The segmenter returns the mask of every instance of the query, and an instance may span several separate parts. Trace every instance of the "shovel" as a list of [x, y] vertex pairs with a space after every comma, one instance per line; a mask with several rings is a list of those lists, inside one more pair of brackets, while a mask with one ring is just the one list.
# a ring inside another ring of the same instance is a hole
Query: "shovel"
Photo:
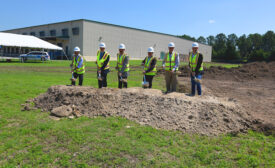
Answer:
[[194, 76], [194, 81], [198, 83], [201, 83], [202, 82], [201, 79], [199, 79], [195, 77]]
[[144, 88], [148, 88], [149, 86], [149, 82], [146, 81], [146, 78], [144, 74], [144, 82], [143, 80], [142, 85]]
[[101, 73], [98, 73], [98, 80], [101, 81], [103, 80], [101, 76]]
[[70, 65], [71, 69], [72, 77], [69, 79], [73, 82], [77, 81], [76, 80], [74, 77], [73, 72], [74, 74], [73, 69], [72, 67], [74, 66]]
[[74, 82], [77, 80], [74, 78], [73, 71], [72, 73], [72, 78], [70, 79], [73, 83]]
[[127, 79], [123, 79], [121, 75], [120, 77], [120, 81], [126, 83], [127, 83]]

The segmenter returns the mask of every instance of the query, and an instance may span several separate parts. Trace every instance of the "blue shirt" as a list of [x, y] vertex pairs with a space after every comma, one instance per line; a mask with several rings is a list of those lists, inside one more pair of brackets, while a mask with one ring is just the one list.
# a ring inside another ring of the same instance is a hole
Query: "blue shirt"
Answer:
[[[83, 62], [83, 58], [81, 58], [79, 62], [77, 62], [78, 64], [77, 68], [80, 68], [82, 66]], [[76, 57], [76, 61], [79, 61], [78, 60], [79, 55], [77, 56]]]
[[100, 59], [102, 59], [103, 55], [104, 57], [105, 52], [104, 50], [104, 52], [100, 52]]

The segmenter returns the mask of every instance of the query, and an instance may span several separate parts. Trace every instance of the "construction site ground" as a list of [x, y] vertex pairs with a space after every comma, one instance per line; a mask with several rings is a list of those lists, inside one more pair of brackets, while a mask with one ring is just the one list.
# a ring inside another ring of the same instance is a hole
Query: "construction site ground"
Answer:
[[[70, 83], [69, 61], [54, 61], [46, 63], [31, 63], [21, 64], [16, 62], [6, 63], [0, 62], [1, 89], [0, 102], [3, 106], [0, 107], [0, 166], [6, 166], [31, 165], [37, 167], [76, 167], [96, 165], [100, 167], [167, 167], [180, 166], [198, 167], [202, 166], [215, 167], [274, 167], [274, 142], [275, 88], [274, 63], [252, 63], [240, 66], [226, 64], [219, 66], [211, 67], [207, 63], [202, 82], [203, 90], [203, 97], [192, 97], [188, 95], [190, 91], [190, 79], [186, 67], [182, 66], [179, 70], [183, 73], [179, 76], [179, 93], [164, 94], [165, 88], [163, 73], [160, 69], [154, 80], [152, 90], [141, 88], [142, 72], [138, 61], [133, 61], [129, 79], [130, 89], [117, 90], [117, 74], [113, 69], [109, 76], [109, 88], [100, 90], [96, 88], [97, 84], [95, 73], [96, 69], [94, 63], [88, 62], [83, 87], [65, 86]], [[114, 68], [115, 62], [111, 62], [111, 66]], [[234, 67], [229, 69], [223, 66]]]

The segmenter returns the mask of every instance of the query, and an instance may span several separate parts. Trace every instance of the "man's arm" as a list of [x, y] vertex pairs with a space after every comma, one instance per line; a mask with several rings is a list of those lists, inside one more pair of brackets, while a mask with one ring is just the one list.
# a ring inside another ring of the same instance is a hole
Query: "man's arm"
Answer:
[[164, 57], [163, 61], [162, 62], [162, 66], [165, 67], [165, 60], [168, 58], [166, 57], [167, 53]]
[[151, 64], [148, 69], [147, 71], [146, 69], [146, 73], [147, 73], [153, 70], [157, 62], [156, 58], [153, 58], [152, 62], [151, 60]]
[[199, 72], [199, 70], [202, 64], [203, 60], [203, 55], [201, 54], [199, 54], [198, 62], [195, 70], [196, 74], [200, 73]]
[[125, 70], [127, 65], [129, 61], [129, 56], [125, 56], [125, 58], [123, 62], [123, 65], [120, 72], [122, 72], [120, 73], [124, 72], [124, 70]]
[[142, 62], [142, 65], [146, 64], [145, 63], [146, 57], [145, 58]]
[[81, 68], [81, 67], [83, 63], [83, 57], [79, 57], [81, 58], [78, 64], [77, 68]]
[[110, 55], [108, 55], [106, 60], [101, 68], [101, 71], [105, 70], [104, 69], [107, 65], [109, 61], [110, 57]]
[[179, 53], [178, 53], [175, 59], [175, 65], [173, 69], [174, 71], [179, 67], [180, 61], [179, 57]]

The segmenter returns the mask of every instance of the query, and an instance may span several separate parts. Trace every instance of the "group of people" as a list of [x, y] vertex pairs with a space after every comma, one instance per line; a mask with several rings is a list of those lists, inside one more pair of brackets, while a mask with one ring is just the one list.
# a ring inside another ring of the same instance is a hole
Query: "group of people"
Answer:
[[[180, 58], [178, 53], [174, 51], [175, 45], [172, 41], [168, 45], [168, 51], [163, 59], [162, 66], [165, 71], [166, 93], [175, 92], [177, 87], [177, 77], [179, 73]], [[192, 92], [191, 95], [195, 95], [196, 87], [197, 89], [198, 95], [202, 95], [201, 86], [201, 81], [203, 73], [203, 55], [199, 51], [199, 44], [195, 42], [192, 45], [192, 51], [189, 56], [189, 62], [191, 81], [191, 88]], [[96, 59], [98, 86], [100, 88], [107, 87], [107, 75], [110, 71], [110, 54], [105, 50], [106, 46], [103, 42], [99, 44], [99, 49], [97, 52], [97, 61]], [[118, 88], [127, 88], [128, 86], [127, 79], [129, 75], [130, 66], [129, 61], [129, 55], [125, 52], [126, 48], [124, 44], [120, 44], [118, 48], [119, 52], [117, 54], [117, 64], [116, 69], [118, 72]], [[153, 77], [157, 74], [157, 59], [154, 55], [154, 48], [149, 46], [148, 50], [148, 54], [142, 62], [143, 67], [144, 65], [143, 76], [143, 81], [149, 84], [143, 88], [152, 88]], [[84, 57], [80, 55], [80, 47], [75, 47], [71, 66], [72, 70], [72, 85], [75, 85], [76, 78], [79, 78], [79, 85], [81, 86], [83, 82], [83, 75], [85, 72], [85, 61]]]

